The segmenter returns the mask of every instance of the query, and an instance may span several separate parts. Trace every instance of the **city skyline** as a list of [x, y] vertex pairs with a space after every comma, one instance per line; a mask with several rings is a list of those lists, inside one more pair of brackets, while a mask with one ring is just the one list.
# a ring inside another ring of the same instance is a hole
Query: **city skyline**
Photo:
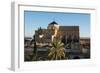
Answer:
[[52, 22], [52, 21], [56, 21], [60, 26], [79, 26], [80, 28], [80, 37], [90, 37], [90, 14], [80, 13], [69, 13], [65, 12], [67, 13], [61, 12], [47, 12], [33, 11], [24, 11], [24, 23], [25, 29], [24, 27], [25, 31], [25, 37], [32, 37], [34, 35], [35, 29], [36, 31], [39, 27], [43, 28], [47, 28], [48, 24]]

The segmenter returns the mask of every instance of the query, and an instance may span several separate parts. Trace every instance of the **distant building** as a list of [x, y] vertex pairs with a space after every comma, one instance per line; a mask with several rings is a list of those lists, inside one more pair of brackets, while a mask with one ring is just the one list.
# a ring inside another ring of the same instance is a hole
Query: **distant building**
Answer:
[[32, 39], [31, 37], [24, 37], [24, 47], [30, 47], [30, 46]]
[[[89, 45], [90, 47], [90, 38], [85, 37], [81, 37], [80, 40], [80, 44], [83, 48], [84, 47], [90, 48]], [[87, 46], [88, 46], [88, 47], [87, 47]]]
[[82, 38], [81, 36], [80, 41], [80, 49], [82, 50], [82, 54], [83, 53], [85, 58], [90, 58], [90, 38]]

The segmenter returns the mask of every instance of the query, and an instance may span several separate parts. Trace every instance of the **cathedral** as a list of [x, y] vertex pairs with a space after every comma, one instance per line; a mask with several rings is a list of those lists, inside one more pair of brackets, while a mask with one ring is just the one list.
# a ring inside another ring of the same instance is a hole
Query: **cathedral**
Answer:
[[[51, 42], [56, 38], [57, 39], [61, 40], [62, 43], [64, 43], [64, 45], [66, 56], [69, 52], [69, 57], [70, 59], [76, 56], [78, 56], [78, 58], [82, 58], [81, 52], [82, 54], [82, 49], [80, 47], [80, 36], [79, 31], [80, 33], [79, 28], [79, 26], [59, 26], [61, 25], [54, 21], [50, 23], [49, 23], [47, 27], [47, 28], [44, 29], [40, 27], [41, 28], [37, 28], [39, 29], [35, 31], [35, 40], [39, 49], [39, 47], [42, 48], [40, 47], [44, 48], [42, 47], [46, 48], [47, 47], [45, 46], [50, 47]], [[43, 52], [42, 55], [43, 57], [43, 54], [46, 54], [47, 52], [44, 53], [43, 50], [42, 50], [38, 53]]]
[[[25, 38], [25, 42], [26, 46], [28, 45], [28, 47], [33, 48], [31, 47], [36, 47], [37, 49], [37, 58], [40, 60], [41, 57], [41, 60], [47, 60], [48, 50], [48, 48], [52, 47], [51, 42], [55, 39], [57, 39], [60, 40], [63, 44], [64, 42], [65, 54], [66, 59], [68, 56], [68, 59], [77, 59], [90, 58], [90, 38], [84, 38], [80, 37], [80, 31], [79, 26], [59, 26], [61, 25], [56, 22], [54, 20], [53, 22], [49, 23], [47, 27], [48, 28], [41, 28], [41, 27], [36, 30], [35, 29], [34, 39], [33, 37], [34, 41], [33, 42], [34, 44], [29, 45], [31, 44], [29, 43], [33, 41], [29, 38], [27, 38], [29, 39]], [[26, 51], [25, 52], [28, 52], [27, 47], [25, 47], [27, 49], [25, 49]], [[36, 46], [33, 45], [35, 44]], [[26, 54], [28, 53], [24, 53]]]
[[[79, 26], [59, 26], [61, 25], [54, 21], [50, 23], [49, 23], [46, 29], [42, 29], [41, 27], [37, 30], [35, 32], [35, 37], [36, 35], [35, 39], [37, 43], [37, 44], [48, 45], [52, 42], [54, 38], [56, 38], [62, 41], [64, 44], [66, 48], [75, 48], [73, 49], [78, 48], [79, 48], [79, 38], [80, 40], [79, 35]], [[71, 43], [71, 45], [67, 45], [70, 43]]]

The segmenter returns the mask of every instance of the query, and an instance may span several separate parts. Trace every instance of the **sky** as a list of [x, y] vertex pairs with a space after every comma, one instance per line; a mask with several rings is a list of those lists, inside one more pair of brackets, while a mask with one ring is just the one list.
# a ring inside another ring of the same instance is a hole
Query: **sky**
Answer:
[[25, 37], [32, 37], [34, 34], [36, 29], [37, 30], [39, 27], [47, 29], [48, 24], [52, 22], [53, 21], [57, 22], [60, 26], [79, 26], [80, 32], [80, 37], [90, 37], [90, 14], [84, 13], [71, 13], [57, 12], [47, 12], [33, 11], [24, 11], [24, 23], [25, 29], [24, 27], [25, 33]]

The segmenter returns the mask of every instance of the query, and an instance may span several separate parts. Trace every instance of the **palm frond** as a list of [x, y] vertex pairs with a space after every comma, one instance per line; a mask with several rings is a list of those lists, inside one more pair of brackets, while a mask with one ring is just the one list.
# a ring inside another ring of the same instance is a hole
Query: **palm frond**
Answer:
[[55, 39], [51, 44], [52, 46], [53, 47], [49, 49], [49, 52], [48, 57], [51, 57], [51, 61], [52, 59], [55, 60], [63, 58], [61, 57], [65, 58], [65, 51], [64, 44], [59, 40]]

